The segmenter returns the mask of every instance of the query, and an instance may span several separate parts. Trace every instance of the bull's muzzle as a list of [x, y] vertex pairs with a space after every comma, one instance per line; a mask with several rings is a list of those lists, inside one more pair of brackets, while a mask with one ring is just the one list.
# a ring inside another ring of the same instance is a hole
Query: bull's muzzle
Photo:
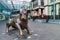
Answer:
[[26, 19], [26, 15], [22, 15], [21, 18], [22, 19]]

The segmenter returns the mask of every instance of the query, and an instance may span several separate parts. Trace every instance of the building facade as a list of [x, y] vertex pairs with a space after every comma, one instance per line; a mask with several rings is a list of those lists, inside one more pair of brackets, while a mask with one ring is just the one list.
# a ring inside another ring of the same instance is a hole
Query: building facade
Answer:
[[43, 14], [44, 6], [44, 0], [32, 0], [33, 8], [32, 8], [35, 15], [36, 16], [41, 16], [39, 15]]
[[57, 19], [60, 19], [60, 0], [44, 0], [44, 7], [45, 5], [44, 9], [44, 13], [49, 16], [50, 16], [50, 19], [55, 19], [53, 20]]

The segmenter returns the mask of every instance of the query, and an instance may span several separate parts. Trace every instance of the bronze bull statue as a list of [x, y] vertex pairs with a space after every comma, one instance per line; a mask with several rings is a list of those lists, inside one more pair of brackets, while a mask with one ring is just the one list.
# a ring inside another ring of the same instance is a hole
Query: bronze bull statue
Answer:
[[[18, 18], [14, 19], [16, 18], [9, 18], [9, 20], [6, 24], [6, 32], [9, 32], [9, 28], [11, 27], [15, 28], [19, 30], [19, 35], [22, 35], [23, 37], [24, 33], [23, 30], [26, 29], [27, 33], [30, 34], [32, 33], [29, 31], [28, 24], [28, 13], [23, 14], [25, 13], [20, 13], [19, 11], [19, 15]], [[19, 20], [18, 21], [18, 19], [19, 19]]]

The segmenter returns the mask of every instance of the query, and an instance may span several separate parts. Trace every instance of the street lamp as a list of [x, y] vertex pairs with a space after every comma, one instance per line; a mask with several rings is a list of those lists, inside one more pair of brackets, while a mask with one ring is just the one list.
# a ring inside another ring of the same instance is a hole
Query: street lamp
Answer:
[[54, 9], [53, 18], [55, 22], [55, 1], [54, 3]]

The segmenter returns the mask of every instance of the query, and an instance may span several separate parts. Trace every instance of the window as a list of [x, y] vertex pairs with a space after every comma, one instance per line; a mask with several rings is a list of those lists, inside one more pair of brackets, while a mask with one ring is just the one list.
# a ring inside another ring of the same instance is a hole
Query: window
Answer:
[[50, 2], [55, 2], [57, 0], [50, 0]]
[[37, 0], [33, 2], [33, 6], [34, 8], [38, 6], [38, 1]]
[[54, 2], [54, 0], [49, 1], [52, 2]]
[[59, 16], [59, 20], [60, 18], [60, 3], [59, 6], [59, 11], [58, 9]]
[[44, 6], [44, 0], [41, 0], [41, 6]]
[[52, 9], [51, 12], [55, 11], [54, 10], [54, 5], [52, 5]]

